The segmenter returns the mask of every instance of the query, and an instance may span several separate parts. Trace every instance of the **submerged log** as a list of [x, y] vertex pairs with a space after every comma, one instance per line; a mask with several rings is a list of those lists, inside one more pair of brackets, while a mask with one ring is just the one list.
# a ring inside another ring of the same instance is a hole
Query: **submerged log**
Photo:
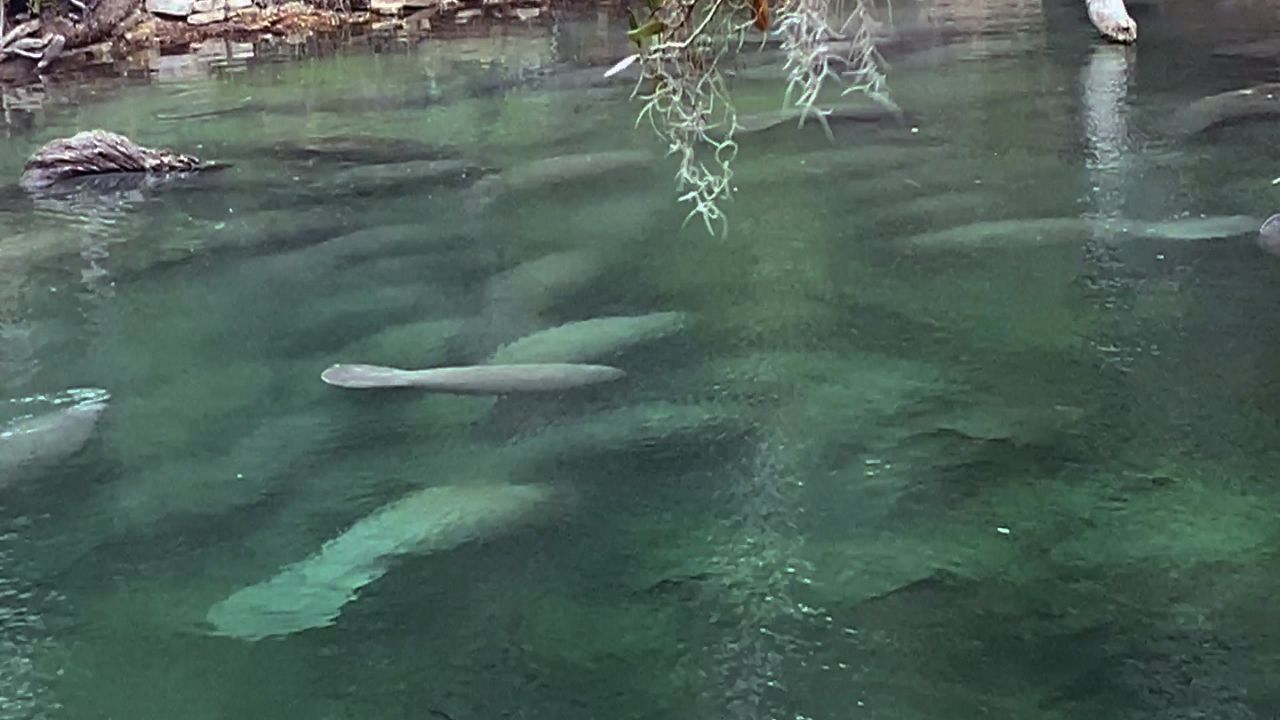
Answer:
[[113, 173], [185, 173], [215, 167], [194, 157], [163, 149], [153, 149], [140, 146], [124, 136], [102, 130], [82, 131], [71, 137], [53, 140], [38, 150], [27, 162], [20, 183], [26, 190], [47, 188], [61, 181], [86, 176]]

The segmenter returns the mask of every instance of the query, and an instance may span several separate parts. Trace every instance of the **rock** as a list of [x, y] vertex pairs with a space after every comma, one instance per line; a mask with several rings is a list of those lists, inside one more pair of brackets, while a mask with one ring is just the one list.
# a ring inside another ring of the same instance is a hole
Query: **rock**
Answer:
[[38, 150], [26, 163], [20, 182], [23, 187], [30, 190], [48, 187], [61, 181], [83, 176], [113, 173], [164, 173], [189, 172], [213, 167], [197, 158], [167, 150], [146, 148], [119, 134], [97, 129], [78, 133], [72, 137], [53, 140]]
[[215, 11], [192, 13], [187, 19], [188, 24], [199, 26], [211, 24], [225, 21], [228, 17], [228, 13], [226, 9], [213, 10]]
[[185, 18], [193, 12], [193, 6], [197, 0], [147, 0], [145, 7], [147, 11], [157, 15]]
[[192, 13], [212, 13], [220, 11], [220, 10], [230, 12], [249, 8], [254, 6], [253, 0], [193, 0], [191, 10]]

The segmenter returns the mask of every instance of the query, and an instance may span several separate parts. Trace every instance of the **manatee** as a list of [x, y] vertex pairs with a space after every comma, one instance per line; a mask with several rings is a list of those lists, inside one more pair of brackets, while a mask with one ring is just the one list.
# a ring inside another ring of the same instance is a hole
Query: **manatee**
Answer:
[[338, 354], [347, 357], [357, 357], [387, 364], [420, 364], [443, 356], [460, 335], [465, 322], [458, 319], [442, 319], [395, 325], [383, 329], [378, 332], [355, 341], [344, 347]]
[[1237, 236], [1252, 233], [1260, 226], [1257, 217], [1238, 215], [1230, 216], [1214, 216], [1180, 219], [1139, 225], [1135, 232], [1143, 237], [1185, 241], [1207, 240]]
[[1010, 405], [991, 397], [935, 418], [929, 415], [922, 420], [933, 425], [934, 429], [950, 432], [968, 439], [986, 441], [1005, 441], [1018, 445], [1051, 445], [1060, 441], [1062, 436], [1072, 433], [1086, 416], [1085, 410], [1075, 406], [1043, 403], [1029, 406]]
[[410, 370], [366, 364], [335, 364], [322, 373], [322, 381], [334, 386], [360, 389], [402, 387], [412, 387], [428, 391], [455, 394], [500, 394], [526, 392], [552, 392], [617, 380], [626, 374], [620, 369], [599, 365], [545, 363], [541, 364], [471, 366]]
[[1175, 113], [1172, 120], [1172, 132], [1183, 137], [1192, 136], [1219, 127], [1254, 120], [1274, 119], [1280, 116], [1280, 83], [1269, 83], [1253, 87], [1226, 92], [1204, 98]]
[[[820, 109], [827, 125], [846, 122], [871, 123], [886, 121], [902, 122], [905, 116], [901, 108], [886, 96], [878, 93], [869, 96], [871, 103], [842, 104]], [[794, 129], [800, 126], [803, 111], [795, 107], [782, 110], [741, 116], [737, 120], [738, 127], [735, 136], [739, 137], [761, 134], [776, 128], [788, 127]], [[804, 126], [823, 127], [823, 121], [811, 113], [804, 117]]]
[[543, 190], [570, 183], [597, 180], [602, 177], [627, 171], [635, 171], [648, 167], [655, 159], [651, 153], [644, 151], [621, 150], [615, 151], [566, 155], [536, 160], [485, 177], [472, 187], [473, 195], [470, 200], [479, 209], [503, 195], [534, 190]]
[[932, 147], [884, 144], [822, 149], [784, 157], [770, 156], [735, 173], [735, 180], [739, 185], [754, 183], [775, 187], [777, 183], [809, 179], [817, 183], [829, 183], [834, 177], [843, 181], [854, 178], [881, 178], [891, 171], [922, 167], [938, 161], [938, 152]]
[[1280, 38], [1270, 38], [1251, 42], [1237, 43], [1215, 48], [1211, 55], [1217, 57], [1226, 57], [1245, 58], [1269, 60], [1280, 57]]
[[597, 247], [552, 253], [514, 267], [493, 277], [485, 286], [482, 310], [473, 329], [477, 340], [486, 351], [532, 332], [543, 324], [539, 318], [542, 313], [571, 294], [584, 288], [599, 275], [612, 259], [609, 254]]
[[519, 265], [495, 276], [487, 284], [485, 290], [485, 303], [505, 309], [509, 306], [517, 306], [529, 313], [536, 314], [542, 312], [567, 295], [582, 288], [597, 276], [605, 266], [607, 258], [600, 251], [583, 249], [552, 253]]
[[414, 139], [355, 134], [335, 134], [280, 141], [269, 150], [275, 157], [285, 160], [308, 162], [318, 160], [367, 164], [374, 163], [397, 163], [421, 160], [437, 160], [454, 156], [454, 152], [451, 148], [423, 143]]
[[420, 160], [359, 166], [339, 171], [325, 178], [327, 187], [336, 187], [358, 192], [370, 192], [409, 184], [420, 187], [463, 184], [477, 178], [484, 172], [482, 168], [459, 159], [441, 159], [437, 160]]
[[70, 406], [14, 421], [0, 431], [0, 487], [5, 486], [42, 467], [66, 459], [82, 449], [91, 437], [99, 419], [107, 407], [107, 398], [103, 392], [101, 397], [82, 401]]
[[753, 421], [749, 412], [741, 403], [682, 404], [663, 401], [655, 401], [593, 413], [571, 421], [558, 421], [540, 429], [536, 434], [518, 439], [507, 448], [525, 463], [538, 459], [549, 459], [592, 452], [608, 452], [686, 439], [702, 442], [737, 435], [750, 430]]
[[900, 239], [899, 244], [915, 249], [942, 249], [1012, 247], [1050, 243], [1083, 238], [1089, 231], [1089, 221], [1081, 217], [1046, 217], [979, 222], [920, 234]]
[[640, 316], [621, 316], [597, 318], [570, 323], [532, 334], [499, 348], [488, 360], [493, 364], [548, 363], [583, 363], [606, 357], [638, 344], [658, 339], [677, 332], [686, 326], [689, 317], [684, 313], [671, 311], [654, 313]]
[[323, 460], [325, 450], [336, 446], [337, 423], [331, 413], [320, 408], [303, 412], [289, 413], [266, 418], [232, 444], [211, 455], [198, 455], [182, 452], [147, 461], [141, 469], [105, 487], [99, 504], [109, 525], [118, 531], [145, 527], [153, 531], [166, 522], [194, 517], [227, 515], [235, 510], [251, 506], [291, 488], [290, 484], [303, 478], [312, 483], [314, 475], [310, 470]]
[[1274, 214], [1267, 219], [1261, 226], [1259, 230], [1258, 243], [1263, 250], [1271, 254], [1280, 255], [1280, 214]]
[[305, 280], [316, 274], [346, 269], [355, 263], [394, 254], [412, 253], [430, 246], [431, 233], [424, 226], [415, 224], [396, 224], [366, 228], [334, 237], [317, 243], [262, 258], [250, 267], [250, 271], [298, 277]]
[[[1021, 245], [1046, 244], [1077, 240], [1089, 231], [1089, 219], [1082, 217], [1058, 217], [989, 221], [929, 232], [900, 240], [901, 244], [914, 248], [925, 249], [1015, 247]], [[1187, 218], [1153, 223], [1129, 219], [1105, 221], [1105, 225], [1118, 237], [1192, 241], [1230, 237], [1251, 232], [1258, 227], [1258, 219], [1248, 216], [1210, 216], [1197, 218]]]
[[489, 539], [515, 529], [534, 518], [538, 510], [550, 508], [555, 495], [549, 486], [538, 484], [499, 484], [470, 486], [439, 486], [416, 491], [356, 522], [347, 531], [325, 543], [317, 554], [283, 568], [278, 574], [258, 584], [242, 588], [213, 606], [206, 615], [213, 634], [252, 641], [332, 625], [345, 605], [355, 599], [358, 590], [386, 574], [394, 557], [410, 553], [431, 553], [447, 551], [468, 542]]

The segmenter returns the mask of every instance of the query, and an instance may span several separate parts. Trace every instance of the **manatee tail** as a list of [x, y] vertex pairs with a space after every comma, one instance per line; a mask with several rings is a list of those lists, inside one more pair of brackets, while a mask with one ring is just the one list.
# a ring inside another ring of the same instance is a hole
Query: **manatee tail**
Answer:
[[336, 572], [334, 568], [325, 568], [320, 562], [322, 556], [314, 556], [307, 560], [288, 567], [266, 581], [240, 589], [215, 605], [208, 611], [207, 620], [214, 627], [209, 634], [249, 640], [256, 640], [332, 625], [340, 615], [343, 607], [354, 599], [359, 589], [381, 577], [387, 571], [384, 565], [367, 568], [362, 571]]

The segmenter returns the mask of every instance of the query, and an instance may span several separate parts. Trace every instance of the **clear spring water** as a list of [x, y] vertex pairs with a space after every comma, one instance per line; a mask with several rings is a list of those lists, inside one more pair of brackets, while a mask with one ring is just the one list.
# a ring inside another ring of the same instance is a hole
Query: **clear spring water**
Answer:
[[[834, 150], [813, 128], [742, 139], [728, 238], [682, 226], [667, 161], [597, 180], [516, 191], [482, 207], [468, 180], [397, 179], [399, 162], [460, 157], [482, 174], [550, 155], [622, 149], [662, 152], [625, 97], [563, 83], [575, 61], [609, 62], [626, 50], [615, 36], [602, 51], [598, 17], [560, 19], [554, 40], [536, 31], [226, 68], [212, 74], [88, 86], [71, 102], [12, 118], [0, 165], [9, 179], [44, 140], [97, 126], [235, 165], [221, 173], [151, 189], [35, 198], [10, 188], [0, 203], [0, 421], [47, 409], [67, 388], [106, 388], [111, 404], [84, 451], [4, 489], [0, 508], [0, 719], [654, 719], [1273, 718], [1280, 715], [1280, 524], [1276, 512], [1278, 259], [1260, 252], [1246, 233], [1203, 242], [1124, 237], [1107, 220], [1168, 221], [1189, 214], [1267, 216], [1279, 208], [1280, 145], [1274, 123], [1255, 123], [1184, 140], [1167, 131], [1171, 113], [1203, 95], [1274, 79], [1275, 60], [1214, 55], [1213, 50], [1271, 37], [1277, 20], [1265, 7], [1168, 1], [1135, 6], [1142, 41], [1129, 50], [1098, 44], [1072, 6], [934, 4], [962, 32], [889, 51], [891, 93], [910, 116], [906, 126], [837, 126]], [[484, 482], [542, 482], [568, 498], [552, 515], [443, 553], [395, 557], [330, 626], [256, 642], [209, 635], [205, 617], [215, 603], [307, 556], [379, 507], [421, 487]], [[685, 331], [603, 359], [629, 372], [625, 381], [552, 396], [484, 399], [331, 389], [318, 376], [331, 363], [361, 361], [409, 367], [479, 362], [500, 343], [566, 321], [667, 310], [691, 314]], [[908, 238], [974, 222], [1085, 217], [1085, 231], [1038, 236], [1033, 224], [1007, 238], [915, 247]], [[495, 277], [550, 254], [550, 283], [494, 293]], [[782, 84], [748, 75], [735, 88], [744, 109], [776, 108]], [[327, 261], [319, 243], [360, 231], [356, 255]], [[579, 428], [578, 441], [555, 445], [556, 429]], [[356, 149], [339, 153], [336, 136], [354, 136]], [[565, 62], [546, 78], [530, 67]], [[639, 430], [627, 410], [652, 416]]]

